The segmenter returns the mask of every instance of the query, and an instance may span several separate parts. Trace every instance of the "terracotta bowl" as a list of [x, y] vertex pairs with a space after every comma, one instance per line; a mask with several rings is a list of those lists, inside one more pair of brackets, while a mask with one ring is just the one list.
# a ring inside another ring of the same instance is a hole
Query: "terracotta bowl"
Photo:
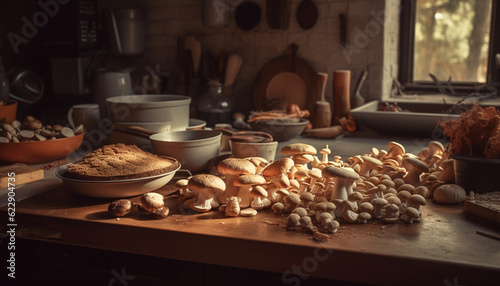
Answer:
[[17, 101], [10, 99], [2, 101], [7, 104], [3, 105], [0, 104], [0, 122], [4, 121], [8, 123], [10, 123], [16, 119], [16, 118], [18, 103]]
[[0, 161], [3, 161], [13, 163], [38, 164], [48, 163], [65, 157], [71, 154], [79, 148], [84, 138], [84, 133], [82, 133], [72, 137], [52, 140], [12, 143], [0, 143]]

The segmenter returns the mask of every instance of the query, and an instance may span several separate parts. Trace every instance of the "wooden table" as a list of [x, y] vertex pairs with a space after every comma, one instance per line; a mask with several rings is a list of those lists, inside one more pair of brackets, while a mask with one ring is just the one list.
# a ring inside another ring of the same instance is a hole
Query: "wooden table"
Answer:
[[[268, 210], [259, 212], [255, 217], [226, 217], [217, 211], [199, 214], [180, 208], [181, 197], [172, 196], [166, 201], [172, 213], [166, 219], [156, 220], [145, 215], [137, 217], [113, 218], [107, 214], [107, 207], [111, 200], [87, 198], [74, 193], [62, 186], [16, 203], [16, 234], [18, 238], [109, 251], [117, 255], [122, 254], [138, 255], [146, 261], [158, 259], [197, 263], [257, 271], [259, 273], [275, 273], [279, 283], [286, 285], [307, 285], [314, 277], [338, 281], [348, 281], [361, 284], [391, 285], [488, 285], [500, 276], [500, 241], [476, 234], [478, 230], [498, 234], [498, 230], [481, 225], [464, 217], [463, 206], [441, 206], [430, 201], [423, 209], [422, 222], [413, 224], [386, 224], [375, 221], [363, 225], [342, 223], [340, 228], [327, 242], [318, 242], [312, 239], [311, 233], [303, 230], [290, 231], [283, 228], [282, 223], [285, 217], [275, 214]], [[387, 142], [381, 139], [366, 141], [344, 138], [337, 140], [325, 140], [309, 141], [318, 146], [326, 143], [339, 149], [345, 144], [357, 144], [359, 153], [372, 144], [381, 146]], [[213, 285], [232, 284], [224, 277], [212, 277], [206, 267], [202, 280], [212, 278]], [[4, 206], [0, 211], [2, 233], [6, 234], [7, 210]], [[157, 192], [167, 195], [175, 191], [174, 180]], [[4, 254], [6, 244], [0, 244]], [[18, 261], [29, 258], [18, 256]], [[243, 280], [235, 285], [246, 285]], [[113, 277], [108, 268], [107, 275]]]

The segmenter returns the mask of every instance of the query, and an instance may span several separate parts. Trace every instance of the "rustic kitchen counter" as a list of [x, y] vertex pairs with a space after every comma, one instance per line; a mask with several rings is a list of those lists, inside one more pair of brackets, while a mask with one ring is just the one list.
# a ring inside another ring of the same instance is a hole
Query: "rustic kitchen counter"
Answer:
[[[427, 206], [423, 208], [422, 222], [412, 224], [385, 224], [373, 221], [363, 225], [341, 223], [340, 229], [326, 242], [316, 242], [310, 233], [302, 230], [294, 231], [285, 230], [282, 225], [285, 216], [276, 215], [269, 210], [260, 212], [254, 217], [226, 217], [217, 211], [201, 214], [197, 214], [179, 207], [182, 198], [170, 195], [167, 200], [171, 213], [166, 219], [156, 220], [145, 215], [137, 217], [113, 218], [107, 214], [107, 206], [112, 200], [88, 198], [75, 194], [61, 185], [50, 190], [16, 203], [15, 213], [17, 237], [31, 240], [53, 242], [57, 244], [98, 249], [147, 257], [168, 259], [275, 273], [282, 285], [306, 285], [313, 277], [364, 284], [391, 285], [487, 285], [500, 276], [500, 241], [477, 234], [476, 230], [499, 235], [498, 230], [479, 224], [464, 217], [462, 205], [454, 206], [438, 205], [429, 200]], [[409, 152], [417, 152], [426, 146], [429, 140], [373, 136], [366, 138], [356, 135], [330, 140], [316, 140], [300, 138], [280, 143], [280, 147], [293, 142], [307, 142], [320, 149], [327, 143], [334, 153], [344, 157], [370, 152], [371, 147], [384, 149], [389, 141], [395, 140], [403, 144]], [[0, 217], [3, 235], [9, 228], [7, 224], [7, 207], [1, 207]], [[157, 191], [165, 195], [171, 194], [176, 190], [172, 182]], [[17, 255], [17, 261], [30, 258]], [[28, 185], [18, 190], [22, 193], [28, 189]], [[0, 244], [3, 254], [7, 244]], [[245, 285], [243, 280], [236, 285]]]

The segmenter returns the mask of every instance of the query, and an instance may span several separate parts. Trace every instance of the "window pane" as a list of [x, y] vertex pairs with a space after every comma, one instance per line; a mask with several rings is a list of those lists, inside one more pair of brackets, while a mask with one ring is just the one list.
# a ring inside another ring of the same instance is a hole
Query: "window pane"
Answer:
[[413, 81], [430, 81], [429, 72], [442, 81], [447, 81], [450, 76], [453, 82], [486, 82], [491, 11], [491, 0], [417, 0], [415, 35], [415, 55]]

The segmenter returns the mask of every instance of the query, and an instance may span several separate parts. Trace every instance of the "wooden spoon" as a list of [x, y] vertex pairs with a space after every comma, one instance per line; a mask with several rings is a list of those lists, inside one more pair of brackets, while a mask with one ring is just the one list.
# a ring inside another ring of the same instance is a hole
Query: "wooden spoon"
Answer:
[[192, 36], [186, 36], [184, 40], [184, 48], [191, 51], [192, 61], [193, 65], [193, 69], [195, 77], [199, 76], [198, 75], [198, 71], [200, 66], [201, 56], [201, 45], [199, 41], [195, 38]]
[[237, 54], [230, 54], [227, 60], [225, 74], [224, 82], [224, 86], [230, 86], [233, 84], [236, 77], [242, 64], [243, 60], [241, 56]]

